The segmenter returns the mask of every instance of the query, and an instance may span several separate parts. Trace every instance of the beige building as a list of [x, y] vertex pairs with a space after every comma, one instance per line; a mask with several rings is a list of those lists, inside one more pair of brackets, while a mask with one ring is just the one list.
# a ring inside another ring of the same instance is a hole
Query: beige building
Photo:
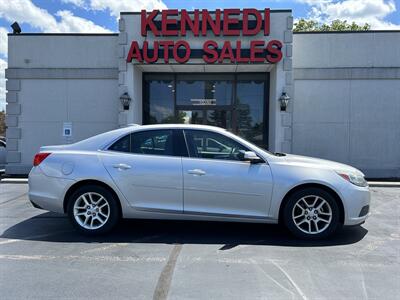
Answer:
[[[350, 164], [361, 169], [370, 177], [400, 177], [400, 32], [384, 31], [292, 34], [293, 18], [290, 10], [249, 11], [249, 17], [244, 17], [245, 13], [221, 12], [219, 24], [216, 12], [209, 12], [209, 24], [203, 26], [203, 11], [199, 12], [199, 28], [196, 32], [195, 12], [174, 15], [166, 16], [167, 25], [160, 12], [154, 19], [142, 20], [140, 13], [121, 13], [118, 34], [10, 34], [7, 76], [7, 174], [23, 174], [30, 171], [33, 156], [42, 145], [71, 143], [99, 133], [132, 123], [144, 124], [170, 122], [183, 122], [209, 124], [224, 127], [272, 151], [296, 153], [331, 159]], [[130, 100], [129, 105], [123, 105], [124, 98]], [[285, 98], [289, 99], [287, 107], [283, 106]]]

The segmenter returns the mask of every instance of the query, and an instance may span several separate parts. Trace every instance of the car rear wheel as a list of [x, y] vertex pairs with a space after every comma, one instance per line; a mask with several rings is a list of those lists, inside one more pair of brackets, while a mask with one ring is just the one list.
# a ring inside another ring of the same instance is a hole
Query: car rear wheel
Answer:
[[97, 235], [109, 232], [117, 223], [119, 219], [119, 211], [117, 201], [112, 193], [104, 187], [93, 185], [89, 185], [78, 188], [72, 195], [68, 204], [68, 215], [70, 220], [76, 229], [82, 233], [89, 235]]
[[340, 211], [337, 203], [330, 193], [324, 190], [316, 188], [308, 188], [296, 192], [290, 196], [284, 208], [283, 215], [285, 225], [294, 236], [304, 239], [320, 239], [328, 237], [335, 233], [340, 226]]

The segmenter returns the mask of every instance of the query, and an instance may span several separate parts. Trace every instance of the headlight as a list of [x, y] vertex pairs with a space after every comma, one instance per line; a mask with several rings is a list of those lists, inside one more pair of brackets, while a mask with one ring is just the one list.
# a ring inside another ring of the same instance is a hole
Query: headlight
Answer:
[[363, 175], [361, 175], [353, 173], [345, 172], [341, 171], [337, 171], [338, 176], [339, 175], [346, 180], [353, 184], [357, 186], [363, 187], [367, 187], [368, 186], [368, 182], [365, 179]]

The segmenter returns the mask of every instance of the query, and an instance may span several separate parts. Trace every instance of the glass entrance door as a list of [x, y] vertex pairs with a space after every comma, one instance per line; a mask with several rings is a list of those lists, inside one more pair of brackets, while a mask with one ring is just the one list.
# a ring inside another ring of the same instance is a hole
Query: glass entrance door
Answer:
[[232, 131], [232, 114], [231, 110], [221, 110], [213, 109], [215, 110], [205, 109], [197, 109], [195, 110], [178, 110], [177, 115], [178, 123], [191, 124], [199, 124], [215, 126], [227, 129]]
[[222, 127], [232, 131], [232, 112], [234, 108], [233, 102], [234, 84], [234, 75], [228, 74], [219, 75], [207, 74], [208, 75], [200, 74], [191, 75], [185, 74], [178, 74], [176, 77], [176, 115], [180, 123], [193, 124], [201, 124]]
[[267, 131], [266, 120], [268, 109], [268, 93], [267, 89], [268, 81], [268, 73], [260, 73], [218, 74], [214, 73], [190, 74], [162, 74], [153, 73], [144, 75], [144, 87], [143, 116], [144, 124], [171, 123], [201, 124], [221, 127], [240, 135], [262, 147], [267, 147]]

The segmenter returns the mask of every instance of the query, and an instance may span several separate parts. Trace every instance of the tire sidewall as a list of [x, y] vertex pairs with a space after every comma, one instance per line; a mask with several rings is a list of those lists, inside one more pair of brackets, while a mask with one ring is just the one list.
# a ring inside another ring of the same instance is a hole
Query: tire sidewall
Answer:
[[[77, 230], [81, 233], [88, 235], [99, 235], [104, 234], [110, 231], [115, 227], [118, 222], [120, 218], [119, 207], [117, 201], [112, 193], [107, 189], [103, 187], [95, 185], [87, 185], [79, 188], [72, 194], [68, 201], [67, 211], [70, 221]], [[74, 215], [74, 205], [78, 198], [83, 194], [87, 193], [92, 192], [97, 193], [101, 195], [105, 198], [109, 205], [110, 209], [110, 215], [106, 223], [101, 227], [97, 229], [90, 230], [83, 227], [76, 222]]]
[[[286, 226], [292, 234], [299, 238], [303, 239], [314, 240], [326, 238], [334, 234], [340, 227], [340, 210], [338, 205], [336, 201], [332, 195], [328, 192], [324, 190], [317, 188], [305, 188], [307, 189], [300, 190], [291, 195], [286, 203], [284, 208], [283, 215], [284, 222]], [[316, 234], [308, 234], [298, 229], [293, 220], [292, 213], [293, 208], [297, 201], [303, 197], [311, 195], [318, 196], [326, 200], [330, 206], [332, 211], [332, 219], [330, 225], [323, 232]]]

